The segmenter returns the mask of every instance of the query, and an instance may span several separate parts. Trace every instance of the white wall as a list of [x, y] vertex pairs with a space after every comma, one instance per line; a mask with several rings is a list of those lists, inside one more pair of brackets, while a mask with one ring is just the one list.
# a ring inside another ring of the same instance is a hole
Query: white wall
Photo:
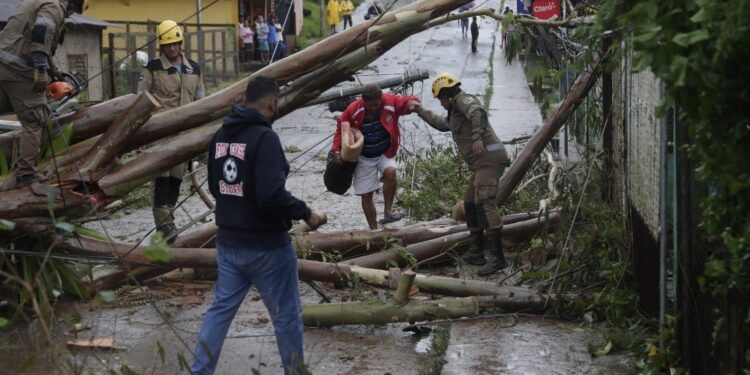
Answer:
[[71, 67], [68, 60], [68, 55], [79, 55], [83, 54], [87, 55], [86, 63], [88, 71], [87, 77], [89, 79], [87, 91], [89, 101], [97, 101], [104, 100], [105, 96], [104, 89], [104, 79], [107, 74], [102, 74], [103, 64], [101, 54], [101, 39], [100, 41], [101, 30], [92, 28], [69, 28], [66, 33], [64, 43], [58, 49], [55, 55], [55, 62], [63, 72], [71, 72]]

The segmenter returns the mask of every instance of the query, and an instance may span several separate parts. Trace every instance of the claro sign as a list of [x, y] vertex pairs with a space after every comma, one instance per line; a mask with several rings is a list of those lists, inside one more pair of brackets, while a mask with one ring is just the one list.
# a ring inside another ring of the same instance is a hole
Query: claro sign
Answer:
[[537, 18], [545, 20], [550, 19], [555, 16], [561, 19], [561, 10], [560, 5], [558, 0], [535, 0], [532, 4], [532, 14]]

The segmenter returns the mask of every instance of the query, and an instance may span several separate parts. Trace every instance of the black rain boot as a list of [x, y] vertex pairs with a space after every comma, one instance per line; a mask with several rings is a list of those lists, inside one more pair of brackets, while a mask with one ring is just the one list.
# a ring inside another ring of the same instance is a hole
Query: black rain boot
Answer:
[[484, 232], [478, 231], [480, 232], [470, 232], [469, 243], [469, 250], [460, 258], [465, 262], [469, 264], [480, 266], [485, 264], [486, 260], [484, 254]]
[[474, 265], [484, 265], [486, 261], [484, 255], [484, 232], [479, 220], [477, 207], [474, 202], [468, 202], [464, 201], [464, 207], [467, 227], [470, 232], [470, 242], [468, 251], [460, 258], [465, 262]]
[[501, 230], [488, 230], [487, 234], [490, 252], [490, 260], [486, 265], [478, 270], [478, 276], [487, 276], [492, 274], [509, 266], [505, 259], [503, 249]]

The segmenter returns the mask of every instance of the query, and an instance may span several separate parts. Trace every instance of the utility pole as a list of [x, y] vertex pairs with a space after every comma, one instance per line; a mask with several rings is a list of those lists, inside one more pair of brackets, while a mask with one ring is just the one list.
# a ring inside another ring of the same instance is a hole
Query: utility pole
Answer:
[[200, 31], [202, 30], [202, 1], [200, 0], [196, 0], [196, 6], [197, 30]]

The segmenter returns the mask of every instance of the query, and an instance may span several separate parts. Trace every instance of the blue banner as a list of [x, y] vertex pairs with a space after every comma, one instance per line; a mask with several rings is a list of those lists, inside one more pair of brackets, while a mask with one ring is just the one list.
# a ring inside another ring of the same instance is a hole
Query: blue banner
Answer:
[[527, 8], [526, 8], [523, 0], [516, 0], [516, 9], [517, 9], [516, 13], [519, 14], [529, 14], [529, 12]]

